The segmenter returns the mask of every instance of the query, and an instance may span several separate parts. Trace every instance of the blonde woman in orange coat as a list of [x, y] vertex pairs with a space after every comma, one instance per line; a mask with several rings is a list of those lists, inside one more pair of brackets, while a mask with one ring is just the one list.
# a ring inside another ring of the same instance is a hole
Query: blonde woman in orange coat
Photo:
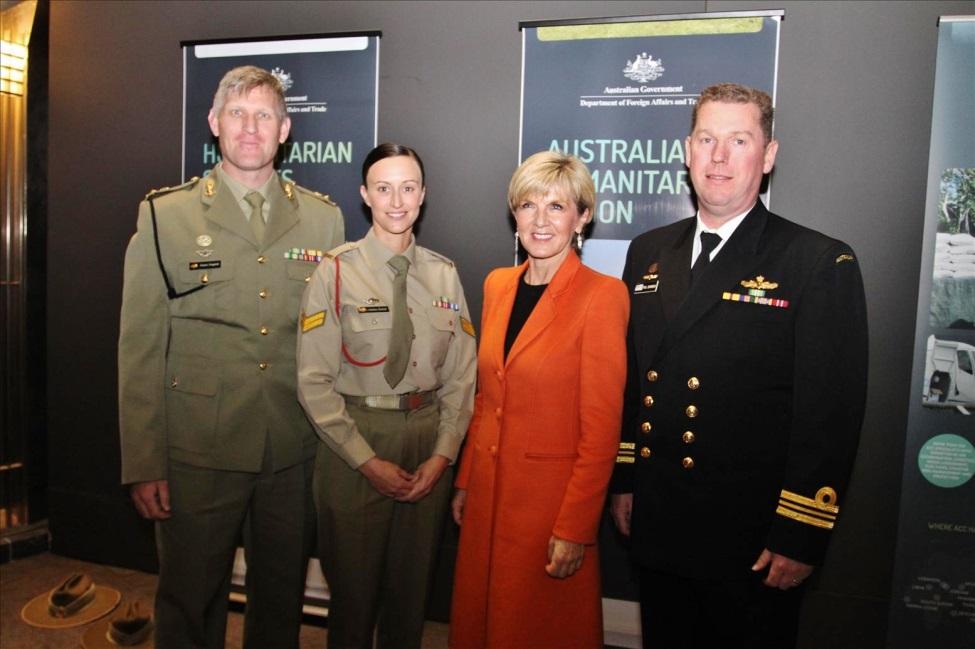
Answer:
[[475, 409], [458, 475], [451, 511], [461, 530], [454, 586], [449, 647], [455, 648], [603, 647], [599, 564], [596, 546], [597, 529], [618, 447], [626, 364], [625, 333], [628, 315], [628, 297], [623, 283], [583, 266], [573, 248], [591, 218], [596, 197], [591, 176], [583, 163], [573, 156], [547, 151], [532, 155], [515, 171], [507, 192], [519, 239], [529, 258], [523, 265], [493, 270], [485, 281]]

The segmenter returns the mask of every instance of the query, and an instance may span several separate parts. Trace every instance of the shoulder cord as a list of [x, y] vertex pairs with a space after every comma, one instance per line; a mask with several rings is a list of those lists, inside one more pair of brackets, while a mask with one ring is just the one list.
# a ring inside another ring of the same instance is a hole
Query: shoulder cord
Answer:
[[[341, 285], [339, 256], [334, 256], [335, 264], [335, 316], [338, 321], [341, 315], [341, 308], [340, 293]], [[358, 361], [352, 357], [343, 340], [342, 347], [342, 353], [348, 362], [359, 367], [371, 367], [384, 363], [387, 357], [384, 356], [374, 361]]]
[[155, 249], [159, 267], [166, 286], [168, 299], [172, 300], [183, 297], [202, 289], [206, 288], [207, 284], [203, 284], [182, 292], [177, 292], [172, 285], [166, 272], [163, 262], [159, 240], [157, 223], [153, 200], [150, 196], [148, 200], [150, 207]]

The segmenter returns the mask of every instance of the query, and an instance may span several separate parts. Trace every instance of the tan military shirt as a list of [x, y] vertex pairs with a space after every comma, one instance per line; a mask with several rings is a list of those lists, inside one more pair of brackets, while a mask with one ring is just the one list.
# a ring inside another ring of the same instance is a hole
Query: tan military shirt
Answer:
[[314, 423], [320, 437], [354, 469], [376, 455], [347, 412], [342, 395], [371, 396], [435, 390], [441, 407], [438, 439], [433, 453], [455, 460], [472, 414], [476, 373], [476, 343], [460, 280], [452, 261], [412, 242], [403, 255], [411, 261], [407, 278], [408, 304], [414, 331], [410, 362], [403, 380], [392, 390], [382, 373], [392, 327], [393, 271], [386, 263], [395, 253], [384, 246], [371, 230], [362, 240], [335, 248], [319, 265], [304, 292], [298, 342], [298, 374], [299, 400]]

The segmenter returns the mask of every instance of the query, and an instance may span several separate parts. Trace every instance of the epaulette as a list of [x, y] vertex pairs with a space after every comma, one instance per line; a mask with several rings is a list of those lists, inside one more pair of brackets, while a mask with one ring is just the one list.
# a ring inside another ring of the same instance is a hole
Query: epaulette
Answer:
[[449, 258], [428, 248], [418, 246], [417, 249], [428, 254], [436, 260], [440, 261], [444, 263], [450, 267], [454, 267], [454, 262]]
[[324, 256], [325, 259], [331, 259], [354, 249], [358, 246], [358, 241], [350, 241], [336, 247], [327, 252]]
[[328, 204], [337, 208], [337, 204], [332, 200], [328, 194], [323, 194], [319, 192], [311, 190], [293, 183], [293, 187], [304, 194], [311, 196]]
[[181, 189], [188, 188], [196, 184], [201, 178], [194, 176], [189, 180], [179, 185], [170, 187], [164, 187], [150, 190], [145, 196], [144, 200], [148, 200], [150, 198], [155, 198]]

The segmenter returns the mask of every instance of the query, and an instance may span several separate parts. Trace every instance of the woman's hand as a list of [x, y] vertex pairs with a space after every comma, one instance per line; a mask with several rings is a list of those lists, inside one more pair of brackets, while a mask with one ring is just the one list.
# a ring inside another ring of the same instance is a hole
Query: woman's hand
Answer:
[[413, 475], [413, 483], [412, 488], [408, 494], [398, 499], [403, 502], [417, 502], [427, 496], [436, 485], [449, 463], [448, 459], [441, 455], [434, 455], [429, 459], [421, 464]]
[[367, 478], [372, 486], [381, 494], [390, 498], [403, 499], [414, 489], [414, 476], [397, 465], [374, 456], [359, 467], [359, 471]]
[[453, 519], [458, 526], [462, 525], [463, 511], [466, 503], [467, 491], [466, 489], [457, 489], [451, 503], [451, 508]]
[[574, 574], [582, 565], [585, 547], [584, 545], [561, 539], [553, 535], [549, 539], [548, 558], [549, 562], [545, 568], [548, 575], [557, 578], [566, 578]]

